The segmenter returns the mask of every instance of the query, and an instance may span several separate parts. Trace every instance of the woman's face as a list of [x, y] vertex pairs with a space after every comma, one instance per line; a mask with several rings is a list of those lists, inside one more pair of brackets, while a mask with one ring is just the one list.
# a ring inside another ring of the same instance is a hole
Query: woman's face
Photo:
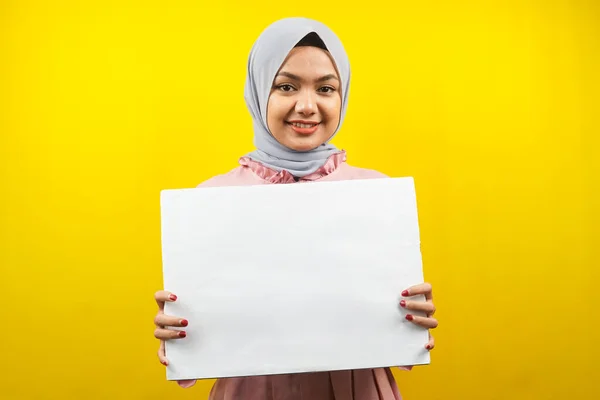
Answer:
[[274, 80], [267, 106], [267, 121], [268, 127], [275, 139], [284, 146], [297, 151], [309, 151], [328, 141], [337, 128], [340, 120], [341, 103], [341, 88], [338, 74], [328, 53], [320, 48], [306, 46], [294, 48], [280, 69]]

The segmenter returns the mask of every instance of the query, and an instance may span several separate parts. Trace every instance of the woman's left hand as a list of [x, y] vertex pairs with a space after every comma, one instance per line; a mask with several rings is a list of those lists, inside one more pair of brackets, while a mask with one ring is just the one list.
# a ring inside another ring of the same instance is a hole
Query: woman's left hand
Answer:
[[[425, 302], [406, 299], [401, 300], [400, 306], [406, 309], [415, 311], [425, 313], [426, 317], [419, 316], [409, 313], [406, 315], [406, 319], [418, 325], [432, 330], [438, 326], [438, 321], [433, 316], [435, 313], [436, 309], [433, 303], [432, 285], [428, 283], [424, 283], [407, 288], [407, 289], [402, 292], [402, 297], [409, 298], [416, 295], [425, 295]], [[434, 338], [429, 331], [429, 342], [425, 345], [426, 349], [431, 350], [435, 347]]]

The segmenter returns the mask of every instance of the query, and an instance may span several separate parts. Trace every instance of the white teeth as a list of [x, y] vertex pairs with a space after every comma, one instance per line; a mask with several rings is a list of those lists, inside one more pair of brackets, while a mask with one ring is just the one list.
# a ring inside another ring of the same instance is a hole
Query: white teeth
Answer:
[[317, 125], [316, 123], [314, 124], [309, 124], [297, 123], [293, 122], [295, 123], [290, 123], [293, 125], [300, 128], [311, 128]]

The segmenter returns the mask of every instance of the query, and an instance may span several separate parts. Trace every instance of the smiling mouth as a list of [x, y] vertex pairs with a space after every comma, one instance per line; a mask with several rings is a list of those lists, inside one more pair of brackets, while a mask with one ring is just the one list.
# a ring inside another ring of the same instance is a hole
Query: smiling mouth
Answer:
[[307, 129], [312, 128], [318, 125], [320, 123], [313, 122], [315, 123], [309, 123], [291, 122], [287, 122], [291, 125], [300, 128]]
[[287, 122], [288, 125], [297, 133], [304, 135], [308, 135], [313, 134], [317, 130], [320, 123], [314, 122]]

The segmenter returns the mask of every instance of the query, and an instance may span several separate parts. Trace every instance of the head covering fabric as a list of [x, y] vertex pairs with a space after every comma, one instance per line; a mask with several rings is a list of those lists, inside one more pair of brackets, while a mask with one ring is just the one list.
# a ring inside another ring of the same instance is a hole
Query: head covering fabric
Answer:
[[[347, 107], [350, 81], [350, 67], [348, 57], [341, 42], [334, 32], [322, 23], [311, 19], [297, 17], [278, 20], [267, 27], [256, 40], [251, 50], [248, 60], [244, 97], [253, 120], [254, 140], [255, 150], [246, 156], [266, 166], [278, 171], [285, 170], [297, 177], [303, 177], [312, 173], [324, 165], [328, 158], [339, 151], [330, 141], [338, 132], [343, 122]], [[302, 38], [313, 32], [323, 41], [331, 56], [340, 78], [342, 102], [339, 125], [329, 140], [316, 148], [306, 151], [297, 151], [280, 144], [269, 131], [267, 123], [267, 105], [273, 82], [276, 75], [289, 53]]]

